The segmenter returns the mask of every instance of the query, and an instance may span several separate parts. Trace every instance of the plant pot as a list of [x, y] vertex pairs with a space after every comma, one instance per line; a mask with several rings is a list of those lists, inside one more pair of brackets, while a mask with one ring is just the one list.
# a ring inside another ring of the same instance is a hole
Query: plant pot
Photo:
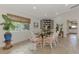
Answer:
[[12, 35], [10, 32], [6, 32], [4, 35], [5, 41], [11, 41]]
[[10, 32], [6, 32], [4, 35], [5, 41], [5, 48], [10, 48], [12, 46], [11, 42], [12, 34]]

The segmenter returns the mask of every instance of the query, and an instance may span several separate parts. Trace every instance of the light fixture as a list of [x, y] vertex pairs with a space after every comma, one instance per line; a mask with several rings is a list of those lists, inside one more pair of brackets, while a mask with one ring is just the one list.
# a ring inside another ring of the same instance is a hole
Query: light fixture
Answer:
[[56, 12], [56, 15], [58, 15], [58, 12]]
[[33, 9], [36, 10], [38, 8], [35, 6], [33, 6]]
[[69, 4], [65, 4], [66, 8]]
[[77, 26], [75, 25], [70, 26], [73, 28], [77, 28]]
[[43, 15], [46, 17], [47, 17], [47, 14]]

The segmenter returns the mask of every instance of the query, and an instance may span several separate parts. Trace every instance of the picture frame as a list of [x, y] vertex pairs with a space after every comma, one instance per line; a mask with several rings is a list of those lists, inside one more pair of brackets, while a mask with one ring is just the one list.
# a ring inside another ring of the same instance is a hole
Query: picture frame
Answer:
[[39, 24], [38, 26], [38, 22], [34, 22], [34, 28], [38, 28]]

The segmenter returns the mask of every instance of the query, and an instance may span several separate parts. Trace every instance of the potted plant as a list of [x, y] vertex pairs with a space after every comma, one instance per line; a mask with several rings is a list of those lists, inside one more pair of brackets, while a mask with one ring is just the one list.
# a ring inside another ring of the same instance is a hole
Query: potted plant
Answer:
[[7, 49], [12, 47], [11, 41], [12, 39], [12, 35], [11, 30], [15, 29], [15, 27], [12, 22], [10, 18], [7, 17], [9, 16], [2, 14], [2, 16], [5, 22], [0, 25], [4, 25], [3, 28], [3, 30], [5, 30], [4, 36], [5, 40], [5, 46], [2, 48]]

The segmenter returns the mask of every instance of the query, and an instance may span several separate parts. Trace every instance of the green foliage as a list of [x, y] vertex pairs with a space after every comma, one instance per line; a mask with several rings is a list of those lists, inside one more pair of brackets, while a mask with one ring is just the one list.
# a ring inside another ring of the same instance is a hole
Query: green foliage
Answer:
[[9, 16], [2, 14], [2, 16], [5, 21], [3, 29], [7, 31], [14, 30], [15, 28], [15, 26], [12, 22], [10, 18], [7, 17]]

